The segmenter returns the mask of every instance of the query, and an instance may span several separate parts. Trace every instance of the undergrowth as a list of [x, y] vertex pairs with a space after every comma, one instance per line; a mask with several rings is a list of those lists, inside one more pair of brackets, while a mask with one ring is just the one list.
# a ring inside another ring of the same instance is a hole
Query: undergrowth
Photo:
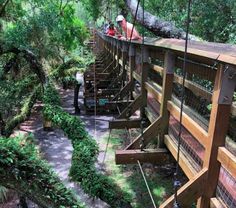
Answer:
[[[123, 165], [116, 165], [115, 162], [114, 152], [118, 149], [122, 149], [123, 142], [124, 140], [122, 138], [125, 134], [123, 130], [113, 130], [110, 136], [109, 143], [107, 150], [107, 156], [105, 162], [106, 168], [109, 173], [111, 173], [111, 176], [116, 182], [124, 191], [129, 193], [132, 197], [132, 207], [136, 208], [153, 207], [152, 203], [145, 184], [137, 164]], [[165, 168], [161, 169], [160, 166], [147, 165], [143, 165], [143, 169], [146, 175], [147, 181], [148, 183], [157, 207], [166, 199], [173, 193], [172, 176], [169, 172], [172, 170]], [[106, 135], [101, 141], [102, 148], [104, 149], [106, 145], [108, 137]]]
[[128, 194], [124, 193], [116, 184], [111, 178], [100, 173], [96, 169], [95, 164], [99, 151], [98, 146], [95, 140], [90, 137], [88, 133], [85, 129], [84, 125], [81, 120], [77, 117], [73, 116], [66, 112], [59, 106], [60, 102], [59, 96], [55, 88], [50, 85], [45, 89], [44, 96], [44, 108], [43, 112], [45, 117], [50, 120], [56, 125], [63, 130], [71, 141], [73, 146], [73, 150], [72, 161], [70, 172], [70, 176], [73, 181], [78, 182], [86, 193], [93, 197], [97, 197], [108, 203], [112, 207], [116, 208], [120, 208], [131, 207], [129, 202], [130, 198]]
[[37, 99], [40, 93], [40, 88], [38, 85], [32, 92], [29, 97], [26, 98], [24, 102], [24, 104], [21, 109], [21, 112], [13, 117], [11, 120], [7, 121], [7, 122], [3, 130], [2, 129], [2, 134], [7, 137], [9, 137], [16, 126], [21, 123], [27, 119], [31, 112], [31, 110]]
[[12, 189], [27, 197], [36, 203], [41, 207], [46, 208], [78, 208], [83, 207], [77, 200], [72, 192], [68, 190], [55, 174], [50, 167], [47, 162], [41, 159], [39, 155], [38, 151], [33, 142], [31, 137], [19, 137], [12, 138], [6, 138], [0, 137], [0, 184], [10, 189]]

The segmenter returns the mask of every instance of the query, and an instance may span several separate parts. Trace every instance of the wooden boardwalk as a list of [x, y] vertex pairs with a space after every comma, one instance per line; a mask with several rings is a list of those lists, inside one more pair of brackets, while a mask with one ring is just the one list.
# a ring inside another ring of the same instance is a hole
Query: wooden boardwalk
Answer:
[[[234, 149], [236, 138], [236, 133], [232, 130], [235, 124], [230, 123], [236, 116], [236, 106], [231, 102], [236, 86], [236, 47], [232, 45], [190, 41], [188, 49], [186, 68], [187, 75], [184, 87], [186, 96], [183, 110], [181, 139], [180, 166], [190, 180], [178, 190], [178, 198], [182, 207], [190, 207], [192, 203], [196, 202], [198, 208], [217, 207], [236, 207], [236, 154]], [[111, 128], [141, 127], [141, 123], [146, 122], [142, 133], [127, 146], [124, 150], [117, 153], [117, 161], [127, 162], [141, 160], [153, 163], [160, 163], [167, 158], [166, 148], [176, 160], [177, 156], [177, 144], [179, 131], [180, 111], [180, 101], [181, 87], [183, 80], [184, 40], [162, 39], [157, 40], [146, 38], [143, 46], [140, 42], [122, 41], [116, 38], [107, 36], [96, 31], [95, 40], [96, 51], [103, 55], [98, 57], [93, 69], [96, 73], [97, 63], [103, 63], [104, 69], [111, 63], [110, 70], [115, 69], [120, 76], [120, 91], [111, 96], [105, 106], [109, 108], [111, 101], [119, 106], [123, 102], [130, 100], [123, 108], [116, 120], [110, 123]], [[158, 141], [159, 147], [154, 151], [140, 153], [140, 145], [146, 148], [153, 139]], [[159, 207], [172, 207], [174, 200], [173, 195]], [[226, 137], [232, 137], [232, 148], [226, 148]], [[136, 111], [140, 111], [140, 120], [134, 119], [133, 116]], [[143, 68], [140, 64], [139, 56], [143, 56]], [[210, 110], [205, 107], [210, 105]]]

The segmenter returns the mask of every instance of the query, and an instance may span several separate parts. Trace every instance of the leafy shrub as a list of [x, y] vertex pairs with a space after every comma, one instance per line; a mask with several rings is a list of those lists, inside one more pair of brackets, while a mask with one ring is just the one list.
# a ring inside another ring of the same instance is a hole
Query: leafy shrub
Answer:
[[0, 203], [4, 203], [7, 199], [8, 189], [3, 186], [0, 185]]
[[39, 205], [44, 208], [56, 208], [60, 207], [77, 208], [82, 207], [78, 202], [75, 197], [70, 190], [67, 189], [64, 185], [54, 173], [46, 162], [39, 157], [38, 152], [30, 138], [25, 138], [17, 137], [9, 139], [4, 138], [0, 137], [0, 183], [4, 186], [8, 188], [14, 189], [15, 191], [19, 192], [38, 204]]
[[27, 118], [30, 114], [31, 110], [33, 106], [36, 101], [37, 98], [40, 91], [40, 88], [36, 86], [32, 93], [27, 99], [26, 97], [23, 107], [22, 106], [21, 110], [20, 114], [19, 114], [14, 117], [9, 121], [6, 124], [5, 128], [3, 130], [3, 135], [6, 135], [4, 136], [9, 137], [13, 130], [17, 125], [21, 123], [25, 120], [27, 119]]
[[[55, 89], [50, 85], [45, 89], [44, 98], [44, 109], [43, 114], [48, 118], [56, 125], [60, 127], [67, 135], [70, 140], [71, 138], [72, 144], [74, 149], [72, 159], [72, 165], [70, 171], [70, 175], [73, 181], [79, 182], [84, 191], [90, 195], [94, 197], [98, 197], [112, 206], [116, 208], [121, 207], [132, 207], [129, 203], [129, 196], [125, 193], [115, 184], [113, 180], [108, 177], [97, 172], [95, 165], [99, 151], [96, 141], [91, 138], [86, 130], [85, 131], [84, 125], [79, 117], [72, 116], [68, 113], [63, 110], [58, 104], [59, 97], [58, 93], [55, 93]], [[54, 105], [52, 101], [56, 101]]]

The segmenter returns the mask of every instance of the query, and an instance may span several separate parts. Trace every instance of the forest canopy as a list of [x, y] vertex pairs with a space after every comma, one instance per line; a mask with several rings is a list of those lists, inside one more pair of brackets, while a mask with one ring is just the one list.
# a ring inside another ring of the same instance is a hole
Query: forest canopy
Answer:
[[[232, 43], [236, 43], [236, 1], [232, 0], [212, 0], [208, 1], [202, 0], [193, 0], [191, 7], [191, 24], [190, 33], [204, 40], [212, 42]], [[186, 29], [187, 6], [188, 0], [147, 0], [143, 2], [145, 6], [145, 11], [149, 12], [153, 15], [160, 18], [161, 20], [171, 22], [178, 28]], [[128, 17], [129, 22], [133, 22], [133, 17], [131, 17], [128, 5], [132, 2], [138, 3], [138, 1], [125, 0], [117, 2], [118, 1], [110, 1], [106, 0], [102, 1], [103, 3], [98, 4], [99, 1], [87, 0], [82, 0], [83, 4], [88, 8], [88, 12], [92, 15], [95, 20], [100, 19], [106, 16], [107, 19], [112, 19], [114, 22], [116, 14], [120, 13]]]

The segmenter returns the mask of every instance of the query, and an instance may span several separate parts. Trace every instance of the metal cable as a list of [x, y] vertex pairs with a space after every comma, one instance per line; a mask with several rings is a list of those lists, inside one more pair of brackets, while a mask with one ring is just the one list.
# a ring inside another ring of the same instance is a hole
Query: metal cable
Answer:
[[[94, 136], [96, 139], [96, 124], [97, 108], [97, 101], [96, 90], [97, 92], [96, 88], [97, 90], [96, 83], [96, 72], [95, 61], [93, 65], [94, 75], [94, 105], [95, 103], [94, 108]], [[93, 31], [93, 40], [95, 44], [95, 31]], [[93, 51], [95, 54], [95, 45], [93, 45]]]
[[185, 45], [184, 59], [183, 68], [183, 77], [182, 88], [181, 97], [180, 116], [179, 128], [178, 137], [178, 144], [177, 155], [177, 159], [176, 170], [174, 174], [174, 192], [175, 190], [174, 197], [175, 201], [174, 204], [174, 208], [176, 208], [180, 207], [178, 203], [178, 198], [177, 193], [178, 189], [180, 186], [181, 185], [179, 179], [178, 181], [179, 168], [180, 152], [181, 144], [182, 126], [183, 107], [184, 104], [185, 90], [186, 70], [186, 64], [187, 56], [188, 42], [189, 30], [190, 20], [191, 4], [191, 0], [189, 0], [188, 3], [188, 7], [187, 26], [186, 34]]
[[150, 189], [150, 188], [147, 181], [144, 173], [141, 165], [139, 160], [137, 160], [137, 162], [138, 164], [143, 178], [148, 191], [150, 197], [153, 204], [153, 207], [156, 208], [156, 205], [151, 192]]
[[104, 155], [102, 163], [103, 165], [105, 163], [106, 155], [108, 148], [109, 143], [111, 135], [111, 130], [113, 129], [109, 129], [109, 135], [107, 140], [106, 147], [104, 153]]
[[[141, 115], [141, 121], [140, 125], [141, 131], [141, 133], [140, 148], [142, 152], [144, 148], [144, 141], [143, 132], [144, 124], [143, 111], [142, 108], [140, 113]], [[141, 50], [142, 48], [141, 63], [141, 71], [143, 71], [144, 65], [144, 59], [143, 61], [144, 57], [144, 27], [142, 30], [142, 43]], [[142, 1], [143, 6], [142, 4], [143, 10], [142, 15], [143, 25], [144, 23], [144, 14], [145, 4], [145, 0]]]

